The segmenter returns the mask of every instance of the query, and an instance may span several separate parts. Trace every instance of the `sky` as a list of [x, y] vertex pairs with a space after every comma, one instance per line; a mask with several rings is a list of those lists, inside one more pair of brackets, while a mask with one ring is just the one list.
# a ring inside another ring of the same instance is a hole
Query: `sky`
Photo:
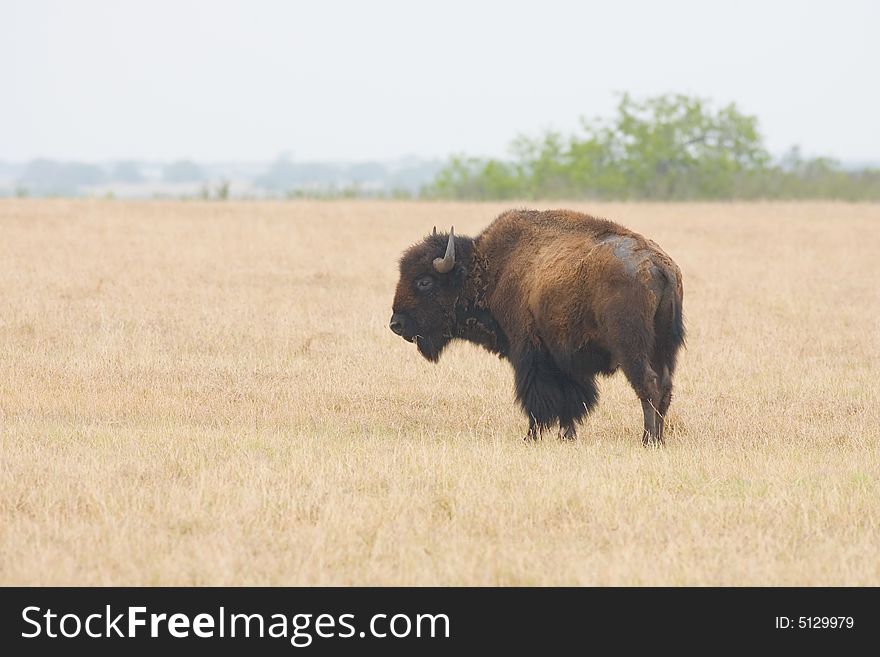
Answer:
[[880, 1], [613, 1], [392, 1], [135, 0], [0, 0], [0, 161], [24, 161], [38, 156], [91, 161], [192, 158], [201, 161], [268, 161], [284, 153], [296, 160], [385, 160], [404, 156], [445, 157], [452, 153], [505, 156], [512, 138], [549, 129], [576, 130], [581, 116], [610, 115], [621, 91], [640, 96], [677, 92], [701, 96], [757, 116], [769, 150], [777, 155], [797, 143], [807, 155], [829, 155], [845, 161], [880, 161], [880, 37]]

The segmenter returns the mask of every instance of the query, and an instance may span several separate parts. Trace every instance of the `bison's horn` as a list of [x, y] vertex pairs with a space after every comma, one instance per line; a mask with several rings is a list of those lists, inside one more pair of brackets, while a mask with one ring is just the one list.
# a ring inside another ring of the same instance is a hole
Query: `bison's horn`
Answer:
[[437, 230], [435, 225], [433, 228], [433, 236], [436, 236], [437, 234]]
[[450, 231], [449, 238], [444, 258], [435, 258], [433, 262], [433, 266], [438, 273], [448, 273], [454, 267], [455, 261], [455, 253], [454, 226]]

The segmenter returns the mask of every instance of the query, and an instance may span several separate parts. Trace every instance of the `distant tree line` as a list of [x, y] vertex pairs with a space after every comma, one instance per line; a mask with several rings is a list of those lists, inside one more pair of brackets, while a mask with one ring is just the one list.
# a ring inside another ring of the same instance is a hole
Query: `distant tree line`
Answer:
[[[880, 168], [849, 169], [829, 158], [806, 158], [796, 146], [778, 160], [769, 156], [755, 118], [740, 112], [733, 103], [720, 108], [703, 99], [682, 95], [666, 95], [639, 100], [624, 94], [610, 118], [582, 119], [580, 129], [570, 135], [551, 130], [536, 136], [521, 136], [512, 141], [510, 159], [488, 159], [456, 155], [447, 162], [407, 157], [398, 161], [344, 163], [293, 161], [285, 156], [257, 170], [241, 164], [202, 165], [186, 159], [160, 164], [124, 160], [106, 166], [38, 159], [19, 167], [0, 162], [0, 195], [77, 195], [94, 188], [111, 195], [115, 185], [128, 190], [143, 188], [195, 198], [224, 200], [233, 197], [232, 189], [244, 181], [245, 194], [278, 198], [423, 198], [475, 200], [582, 199], [627, 200], [806, 199], [880, 200]], [[183, 191], [161, 191], [163, 184]]]
[[[143, 183], [145, 179], [138, 163], [133, 161], [120, 161], [108, 170], [97, 165], [80, 162], [61, 162], [43, 158], [32, 161], [26, 166], [18, 179], [18, 183], [22, 188], [32, 190], [37, 193], [45, 193], [59, 195], [75, 195], [80, 188], [89, 186], [104, 185], [112, 183], [137, 184]], [[205, 180], [205, 174], [199, 165], [189, 160], [179, 160], [162, 166], [162, 181], [174, 183], [195, 183]]]
[[703, 99], [681, 95], [666, 95], [639, 100], [623, 94], [611, 119], [582, 119], [580, 133], [566, 135], [552, 130], [534, 138], [520, 136], [511, 144], [512, 158], [507, 160], [454, 156], [423, 191], [423, 197], [473, 200], [559, 198], [678, 200], [729, 199], [811, 199], [880, 200], [880, 169], [846, 170], [831, 158], [803, 158], [798, 148], [794, 148], [779, 161], [773, 161], [764, 145], [756, 117], [741, 113], [733, 103], [719, 109]]
[[395, 166], [375, 161], [349, 163], [311, 162], [295, 162], [283, 155], [273, 163], [266, 172], [255, 180], [256, 185], [291, 198], [349, 198], [383, 196], [413, 196], [444, 167], [442, 161], [407, 158]]
[[[203, 166], [191, 160], [184, 159], [162, 164], [128, 160], [102, 165], [79, 162], [65, 162], [41, 158], [22, 165], [14, 165], [0, 161], [0, 195], [75, 196], [100, 187], [102, 193], [111, 194], [115, 186], [126, 187], [129, 194], [138, 187], [148, 190], [168, 183], [174, 197], [225, 200], [232, 197], [232, 181], [249, 188], [252, 194], [277, 198], [414, 198], [445, 164], [442, 160], [424, 160], [412, 157], [387, 162], [371, 161], [346, 163], [295, 161], [283, 156], [261, 168], [250, 163], [225, 163]], [[186, 191], [173, 191], [174, 185]]]

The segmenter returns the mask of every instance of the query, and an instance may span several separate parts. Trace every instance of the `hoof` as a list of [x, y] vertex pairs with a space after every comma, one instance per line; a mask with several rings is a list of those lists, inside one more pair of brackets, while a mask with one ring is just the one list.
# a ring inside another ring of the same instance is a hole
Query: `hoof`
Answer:
[[665, 446], [664, 440], [662, 438], [650, 435], [648, 432], [644, 432], [642, 437], [642, 441], [643, 447], [648, 448], [661, 448]]
[[564, 429], [560, 427], [558, 438], [564, 441], [571, 441], [576, 440], [577, 436], [577, 432], [575, 427], [572, 425]]

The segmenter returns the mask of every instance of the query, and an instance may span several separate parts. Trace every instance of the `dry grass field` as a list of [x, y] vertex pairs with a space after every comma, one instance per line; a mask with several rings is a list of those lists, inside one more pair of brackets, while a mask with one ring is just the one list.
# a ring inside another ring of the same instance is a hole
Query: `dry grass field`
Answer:
[[657, 240], [684, 270], [688, 348], [681, 357], [666, 449], [642, 449], [640, 405], [621, 375], [602, 381], [599, 407], [582, 428], [578, 442], [523, 444], [526, 422], [514, 402], [510, 365], [469, 344], [454, 344], [435, 366], [387, 329], [399, 253], [436, 225], [475, 234], [506, 205], [348, 202], [233, 203], [4, 200], [0, 204], [0, 584], [170, 584], [783, 585], [880, 585], [880, 206], [840, 204], [568, 204], [621, 222]]

